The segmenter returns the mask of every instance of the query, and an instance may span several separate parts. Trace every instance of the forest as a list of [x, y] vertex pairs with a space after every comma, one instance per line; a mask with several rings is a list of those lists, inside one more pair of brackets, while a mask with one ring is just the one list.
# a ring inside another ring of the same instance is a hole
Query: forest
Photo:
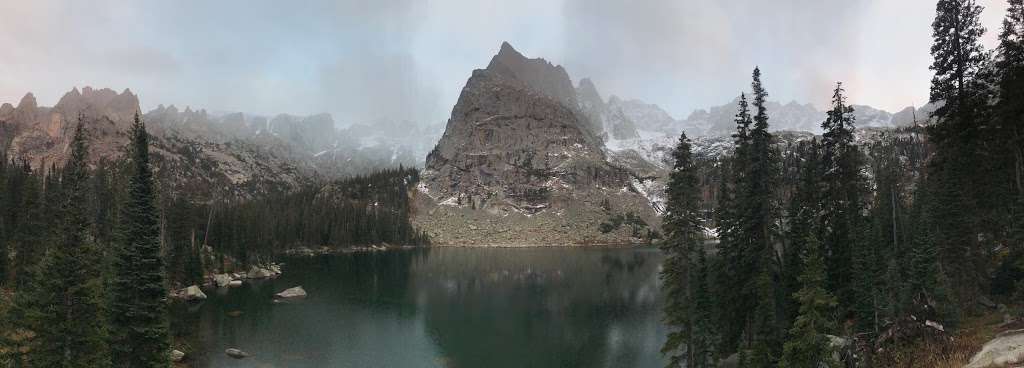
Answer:
[[248, 265], [268, 262], [292, 246], [341, 247], [384, 244], [428, 245], [429, 239], [409, 223], [409, 190], [417, 184], [417, 169], [391, 169], [251, 199], [230, 199], [202, 204], [184, 195], [162, 191], [149, 160], [149, 135], [137, 114], [125, 156], [115, 162], [88, 165], [88, 128], [79, 120], [71, 146], [71, 157], [65, 165], [36, 168], [17, 158], [0, 157], [0, 360], [0, 365], [23, 367], [148, 367], [167, 366], [169, 353], [167, 291], [203, 282], [208, 273], [245, 269]]
[[[836, 84], [821, 136], [789, 147], [776, 146], [765, 104], [768, 94], [759, 69], [754, 68], [750, 92], [740, 96], [732, 156], [715, 164], [722, 177], [717, 202], [709, 214], [699, 197], [702, 169], [692, 155], [689, 138], [683, 133], [673, 154], [675, 163], [669, 180], [667, 213], [663, 218], [665, 263], [666, 321], [673, 329], [662, 351], [671, 358], [670, 366], [712, 367], [727, 359], [741, 367], [892, 366], [939, 366], [942, 358], [951, 354], [944, 345], [945, 333], [1000, 301], [1019, 304], [1024, 298], [1024, 35], [1024, 6], [1020, 0], [1011, 0], [995, 51], [982, 48], [981, 6], [972, 1], [939, 0], [933, 27], [931, 102], [941, 106], [930, 118], [935, 123], [897, 130], [873, 144], [858, 143], [855, 118], [841, 82]], [[718, 245], [705, 247], [702, 229], [710, 224], [718, 228]], [[934, 348], [920, 355], [907, 355], [906, 348]]]

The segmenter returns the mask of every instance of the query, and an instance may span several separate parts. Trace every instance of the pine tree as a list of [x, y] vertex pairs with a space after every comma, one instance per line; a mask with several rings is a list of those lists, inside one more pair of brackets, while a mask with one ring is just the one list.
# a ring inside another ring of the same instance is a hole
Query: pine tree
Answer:
[[[942, 101], [943, 105], [934, 114], [941, 122], [955, 117], [957, 121], [976, 113], [978, 92], [977, 87], [974, 83], [988, 57], [979, 41], [986, 31], [980, 24], [980, 18], [983, 8], [973, 0], [938, 0], [936, 7], [936, 16], [932, 25], [934, 42], [930, 50], [934, 60], [930, 67], [935, 73], [931, 82], [931, 93], [930, 98], [933, 103]], [[949, 130], [950, 135], [957, 133]]]
[[[786, 248], [784, 248], [782, 286], [784, 295], [790, 296], [796, 293], [800, 287], [799, 277], [802, 273], [804, 251], [809, 245], [806, 240], [819, 235], [822, 191], [821, 178], [823, 173], [819, 149], [819, 144], [817, 140], [813, 140], [806, 142], [802, 142], [797, 146], [796, 155], [800, 161], [797, 167], [797, 180], [795, 191], [790, 200], [787, 212], [788, 218], [788, 225], [786, 231]], [[797, 315], [799, 306], [795, 299], [787, 297], [786, 310], [786, 325], [791, 324]]]
[[772, 145], [774, 138], [768, 130], [769, 126], [766, 104], [768, 95], [761, 81], [761, 71], [755, 67], [752, 77], [752, 87], [754, 114], [748, 155], [749, 163], [741, 205], [743, 209], [742, 220], [744, 232], [743, 237], [746, 242], [746, 259], [744, 264], [749, 278], [746, 284], [747, 295], [757, 303], [752, 309], [755, 315], [751, 323], [752, 329], [749, 333], [754, 334], [759, 346], [755, 346], [754, 366], [763, 366], [773, 364], [781, 347], [781, 340], [776, 338], [779, 320], [776, 312], [778, 308], [775, 285], [780, 261], [774, 245], [777, 230], [777, 208], [774, 200], [777, 181], [777, 155]]
[[776, 296], [776, 288], [777, 284], [774, 278], [774, 274], [768, 262], [762, 262], [755, 281], [757, 306], [753, 314], [751, 325], [751, 332], [754, 337], [753, 349], [750, 363], [752, 367], [766, 368], [773, 367], [777, 364], [782, 347], [781, 331], [779, 327], [779, 317], [777, 313]]
[[106, 367], [110, 365], [101, 297], [102, 289], [100, 253], [89, 237], [88, 218], [85, 206], [88, 178], [86, 137], [82, 119], [80, 115], [72, 140], [70, 157], [64, 169], [63, 181], [64, 195], [61, 211], [63, 216], [57, 243], [47, 251], [32, 281], [30, 306], [27, 315], [32, 330], [36, 334], [30, 352], [29, 362], [35, 367]]
[[[864, 230], [864, 222], [861, 214], [866, 207], [867, 185], [862, 175], [863, 161], [862, 154], [854, 142], [855, 121], [853, 108], [847, 104], [841, 82], [836, 84], [832, 99], [832, 108], [828, 111], [826, 120], [822, 124], [825, 173], [823, 177], [826, 186], [823, 216], [825, 255], [828, 272], [829, 289], [834, 291], [843, 305], [851, 306], [857, 303], [863, 303], [873, 289], [855, 288], [864, 293], [858, 294], [852, 284], [856, 278], [866, 278], [859, 286], [874, 285], [877, 272], [865, 268], [874, 266], [873, 249], [855, 249], [855, 247], [875, 247], [873, 243], [863, 243], [859, 234]], [[854, 252], [862, 256], [854, 258]]]
[[[998, 101], [995, 107], [997, 120], [999, 124], [998, 134], [1003, 138], [1003, 142], [1010, 154], [1012, 176], [1019, 202], [1024, 200], [1024, 0], [1009, 0], [1007, 12], [999, 36], [998, 54], [996, 64], [998, 71]], [[1018, 219], [1024, 216], [1024, 207], [1011, 212]]]
[[715, 213], [720, 243], [719, 258], [715, 261], [719, 264], [716, 288], [722, 306], [719, 320], [722, 327], [722, 351], [732, 351], [737, 348], [740, 339], [748, 323], [748, 317], [754, 304], [749, 296], [748, 286], [750, 271], [746, 261], [750, 258], [743, 218], [742, 197], [747, 191], [746, 178], [749, 167], [750, 127], [753, 123], [751, 119], [748, 102], [745, 94], [741, 94], [738, 103], [738, 111], [735, 117], [736, 132], [732, 136], [734, 140], [734, 154], [721, 163], [722, 179], [720, 183], [718, 203]]
[[812, 237], [807, 241], [809, 245], [805, 251], [803, 272], [800, 278], [802, 286], [799, 292], [794, 295], [800, 305], [799, 315], [789, 331], [789, 337], [785, 344], [779, 367], [790, 368], [820, 367], [823, 363], [827, 366], [835, 366], [832, 356], [829, 338], [824, 334], [835, 328], [830, 316], [831, 311], [836, 305], [838, 301], [826, 290], [826, 273], [824, 261], [820, 255], [818, 242]]
[[718, 357], [716, 350], [719, 342], [718, 329], [714, 322], [714, 311], [715, 305], [709, 284], [709, 268], [706, 253], [703, 246], [696, 246], [696, 260], [691, 284], [692, 296], [689, 302], [691, 306], [692, 329], [691, 348], [693, 352], [692, 356], [693, 362], [691, 366], [695, 368], [713, 368], [718, 366]]
[[43, 237], [40, 233], [42, 229], [46, 227], [43, 219], [41, 197], [37, 175], [31, 175], [31, 170], [26, 162], [24, 168], [26, 176], [22, 189], [21, 205], [19, 210], [22, 214], [21, 219], [13, 234], [15, 256], [12, 269], [16, 286], [24, 286], [28, 282], [31, 268], [38, 263], [44, 250]]
[[149, 161], [149, 139], [144, 124], [136, 113], [130, 133], [131, 175], [128, 185], [128, 201], [124, 207], [119, 228], [119, 246], [115, 253], [110, 309], [111, 345], [113, 366], [138, 368], [151, 367], [169, 367], [168, 319], [165, 301], [164, 266], [161, 254], [159, 221], [155, 201], [155, 189]]
[[661, 275], [666, 294], [665, 321], [673, 330], [662, 349], [662, 354], [669, 354], [670, 362], [668, 367], [679, 367], [684, 361], [692, 367], [694, 361], [694, 326], [692, 306], [693, 291], [689, 285], [692, 279], [693, 263], [690, 255], [700, 245], [702, 230], [698, 195], [700, 191], [696, 168], [692, 159], [689, 139], [682, 133], [673, 154], [674, 162], [666, 191], [667, 195], [666, 212], [662, 220], [666, 238], [661, 249], [667, 255]]
[[951, 278], [953, 299], [961, 305], [969, 304], [976, 294], [982, 277], [977, 271], [985, 267], [977, 237], [985, 225], [981, 219], [988, 217], [990, 210], [998, 207], [984, 204], [998, 197], [990, 180], [996, 176], [989, 174], [991, 163], [980, 155], [985, 124], [990, 120], [986, 115], [988, 104], [988, 84], [985, 77], [989, 54], [983, 50], [979, 39], [986, 31], [980, 24], [981, 7], [972, 0], [940, 0], [937, 4], [933, 30], [934, 43], [931, 50], [934, 61], [931, 68], [935, 72], [931, 86], [931, 101], [943, 104], [933, 115], [938, 121], [929, 127], [929, 135], [937, 150], [931, 160], [924, 186], [930, 186], [931, 207], [924, 212], [930, 217], [940, 262]]

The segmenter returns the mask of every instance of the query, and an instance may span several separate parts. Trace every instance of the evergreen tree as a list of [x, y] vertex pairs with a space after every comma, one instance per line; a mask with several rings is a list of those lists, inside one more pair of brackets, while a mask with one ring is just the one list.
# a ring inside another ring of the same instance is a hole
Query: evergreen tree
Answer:
[[709, 285], [709, 271], [706, 253], [703, 246], [699, 245], [696, 248], [696, 260], [691, 284], [692, 296], [689, 302], [691, 306], [692, 330], [692, 335], [690, 347], [693, 351], [691, 368], [713, 368], [718, 366], [718, 357], [716, 350], [719, 342], [718, 329], [714, 322], [714, 313], [715, 303]]
[[99, 252], [89, 235], [88, 215], [85, 207], [88, 177], [86, 137], [82, 119], [80, 115], [71, 144], [70, 157], [64, 169], [63, 181], [64, 199], [61, 209], [63, 215], [58, 242], [47, 251], [32, 281], [30, 307], [27, 311], [31, 329], [36, 334], [30, 352], [29, 361], [33, 367], [106, 367], [110, 365], [101, 297], [102, 287]]
[[752, 122], [746, 95], [740, 94], [738, 104], [738, 111], [735, 117], [736, 132], [733, 134], [734, 154], [721, 162], [722, 180], [719, 184], [718, 206], [715, 211], [720, 247], [717, 263], [719, 263], [716, 288], [722, 307], [719, 319], [722, 330], [722, 351], [728, 352], [736, 349], [747, 325], [750, 312], [754, 305], [746, 289], [749, 281], [749, 270], [746, 261], [749, 257], [743, 220], [742, 196], [746, 191], [745, 179], [749, 168], [750, 129]]
[[831, 311], [836, 305], [838, 301], [826, 290], [826, 273], [824, 261], [818, 250], [819, 246], [814, 238], [810, 238], [805, 252], [803, 272], [800, 279], [802, 286], [799, 292], [794, 295], [800, 305], [799, 315], [789, 331], [789, 338], [785, 343], [782, 358], [778, 367], [787, 368], [799, 368], [829, 366], [835, 366], [832, 356], [829, 338], [824, 334], [834, 329], [830, 316]]
[[[1017, 219], [1013, 228], [1024, 232], [1024, 227], [1019, 226], [1024, 215], [1024, 0], [1009, 0], [1007, 12], [999, 36], [998, 56], [996, 63], [999, 77], [998, 84], [998, 101], [995, 107], [997, 120], [999, 124], [998, 133], [1007, 149], [1011, 166], [1011, 176], [1015, 186], [1018, 204], [1010, 210], [1011, 217]], [[1024, 234], [1010, 234], [1017, 244], [1024, 244]]]
[[[862, 175], [863, 163], [862, 153], [854, 142], [855, 119], [853, 107], [847, 104], [841, 82], [836, 84], [832, 99], [832, 108], [828, 111], [826, 120], [822, 124], [823, 132], [823, 159], [825, 167], [824, 181], [826, 186], [823, 216], [825, 255], [828, 272], [829, 289], [834, 291], [843, 305], [852, 306], [872, 298], [867, 295], [873, 292], [877, 271], [869, 268], [875, 266], [874, 243], [862, 243], [862, 238], [858, 236], [864, 227], [862, 213], [866, 206], [867, 184]], [[858, 278], [866, 278], [855, 289], [852, 283]], [[868, 315], [874, 310], [869, 308]], [[854, 257], [855, 252], [861, 257]], [[866, 302], [873, 306], [874, 302]]]
[[37, 175], [31, 175], [31, 170], [26, 162], [23, 169], [26, 175], [22, 189], [20, 212], [21, 212], [21, 221], [14, 230], [13, 239], [15, 254], [12, 270], [16, 286], [23, 286], [28, 282], [31, 268], [38, 263], [43, 253], [43, 242], [45, 238], [39, 235], [46, 226], [43, 220], [41, 197]]
[[951, 280], [954, 300], [965, 306], [975, 298], [982, 275], [977, 271], [985, 268], [978, 238], [986, 218], [993, 223], [990, 211], [1001, 206], [986, 206], [992, 199], [1002, 197], [993, 193], [990, 170], [991, 163], [980, 156], [983, 125], [987, 122], [988, 84], [984, 77], [989, 54], [982, 49], [980, 39], [986, 30], [980, 25], [981, 7], [972, 0], [940, 0], [937, 4], [933, 30], [934, 43], [931, 50], [934, 61], [930, 68], [935, 72], [931, 85], [931, 101], [942, 104], [933, 115], [938, 121], [929, 127], [929, 135], [936, 148], [923, 186], [930, 186], [931, 206], [925, 212], [930, 219], [940, 261]]
[[[807, 142], [802, 142], [797, 146], [796, 155], [800, 161], [797, 166], [797, 181], [794, 193], [790, 199], [787, 211], [788, 223], [785, 234], [787, 242], [784, 250], [783, 263], [782, 287], [784, 295], [791, 296], [795, 294], [801, 286], [799, 280], [802, 271], [804, 251], [809, 245], [807, 240], [819, 236], [822, 191], [821, 178], [823, 174], [819, 149], [819, 144], [817, 140], [812, 140]], [[785, 311], [786, 324], [789, 325], [796, 318], [799, 306], [798, 301], [788, 296]]]
[[111, 292], [110, 315], [112, 361], [115, 367], [129, 367], [136, 368], [169, 366], [168, 320], [165, 299], [167, 294], [164, 284], [164, 266], [161, 254], [159, 221], [155, 201], [155, 190], [149, 158], [149, 139], [144, 124], [136, 113], [130, 133], [131, 176], [128, 185], [128, 200], [124, 207], [119, 228], [119, 242], [114, 263], [114, 273]]
[[[781, 340], [776, 337], [779, 321], [777, 313], [778, 306], [775, 285], [780, 261], [775, 248], [775, 239], [778, 229], [775, 198], [777, 179], [777, 155], [772, 145], [774, 138], [768, 130], [769, 126], [766, 104], [768, 95], [761, 81], [761, 71], [755, 67], [752, 77], [752, 88], [754, 113], [748, 156], [749, 164], [740, 203], [742, 210], [742, 238], [746, 245], [744, 268], [748, 276], [745, 289], [751, 299], [757, 303], [752, 309], [755, 313], [749, 333], [753, 334], [763, 350], [759, 353], [755, 347], [754, 363], [757, 367], [772, 364], [781, 349]], [[772, 361], [765, 361], [764, 357], [771, 357]]]
[[678, 367], [685, 361], [691, 368], [695, 362], [693, 307], [693, 290], [689, 285], [693, 277], [692, 251], [701, 246], [702, 234], [702, 221], [700, 217], [699, 196], [700, 191], [696, 168], [692, 159], [689, 139], [682, 133], [673, 154], [674, 162], [666, 191], [667, 195], [666, 212], [662, 220], [666, 238], [661, 249], [667, 255], [661, 275], [664, 285], [666, 298], [665, 315], [666, 322], [673, 330], [662, 349], [662, 353], [670, 355], [669, 367]]

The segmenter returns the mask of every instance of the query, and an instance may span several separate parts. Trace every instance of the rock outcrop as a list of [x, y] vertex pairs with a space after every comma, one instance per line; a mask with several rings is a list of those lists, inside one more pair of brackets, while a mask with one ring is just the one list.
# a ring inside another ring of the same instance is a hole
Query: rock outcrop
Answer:
[[982, 368], [1015, 366], [1018, 364], [1024, 364], [1024, 330], [1010, 330], [1002, 333], [992, 340], [988, 342], [983, 346], [981, 351], [974, 355], [968, 364], [963, 368]]
[[[505, 42], [487, 68], [473, 71], [454, 108], [443, 136], [427, 158], [420, 191], [426, 197], [418, 217], [421, 228], [430, 229], [432, 239], [440, 243], [468, 243], [501, 244], [509, 242], [562, 242], [577, 243], [630, 241], [629, 236], [597, 233], [598, 223], [608, 216], [599, 208], [602, 202], [652, 218], [654, 212], [632, 185], [632, 172], [608, 163], [602, 140], [592, 131], [591, 120], [582, 110], [567, 71], [542, 59], [527, 59]], [[473, 226], [464, 226], [466, 217]]]
[[[164, 187], [175, 193], [184, 193], [194, 198], [207, 199], [215, 195], [221, 197], [245, 197], [260, 193], [293, 188], [305, 180], [292, 163], [262, 147], [230, 142], [212, 131], [199, 130], [189, 135], [180, 134], [184, 127], [209, 128], [209, 118], [204, 110], [197, 112], [187, 109], [183, 112], [174, 107], [161, 107], [142, 117], [151, 136], [151, 149], [156, 176]], [[89, 141], [89, 164], [94, 165], [114, 163], [123, 156], [128, 140], [128, 132], [135, 114], [140, 112], [139, 98], [128, 89], [119, 93], [109, 89], [75, 88], [68, 92], [52, 107], [41, 107], [31, 93], [25, 95], [15, 108], [7, 103], [0, 111], [0, 147], [4, 148], [8, 157], [27, 160], [36, 169], [47, 170], [51, 165], [62, 166], [70, 152], [69, 143], [79, 120], [83, 121]]]

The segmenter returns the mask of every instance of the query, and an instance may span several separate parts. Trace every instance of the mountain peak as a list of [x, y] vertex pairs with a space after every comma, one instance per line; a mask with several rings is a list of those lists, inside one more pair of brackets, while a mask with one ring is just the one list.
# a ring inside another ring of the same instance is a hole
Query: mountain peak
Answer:
[[505, 78], [517, 81], [526, 87], [556, 100], [565, 106], [575, 108], [577, 107], [576, 93], [569, 75], [563, 67], [554, 65], [543, 58], [528, 58], [516, 50], [507, 42], [503, 42], [499, 51], [492, 59], [486, 69]]
[[35, 96], [30, 92], [29, 92], [21, 99], [17, 107], [18, 110], [35, 109], [38, 105]]
[[76, 87], [64, 95], [53, 108], [68, 114], [73, 115], [84, 112], [91, 111], [108, 117], [114, 120], [130, 120], [139, 109], [139, 99], [127, 89], [119, 94], [110, 88], [95, 89], [89, 86], [85, 86], [80, 90]]

